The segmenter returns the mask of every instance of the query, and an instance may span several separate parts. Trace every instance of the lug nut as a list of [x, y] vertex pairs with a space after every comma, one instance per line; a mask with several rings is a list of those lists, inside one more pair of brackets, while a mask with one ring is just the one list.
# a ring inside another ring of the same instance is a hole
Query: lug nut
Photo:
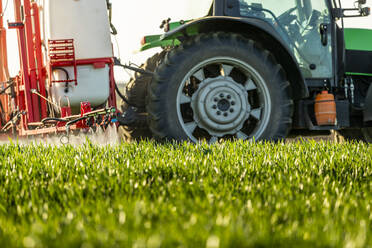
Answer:
[[228, 115], [228, 113], [224, 113], [224, 117], [227, 117]]
[[221, 115], [221, 112], [219, 111], [218, 110], [217, 115]]
[[228, 94], [227, 99], [229, 99], [230, 101], [231, 97], [230, 94], [229, 96]]
[[230, 109], [230, 113], [233, 113], [234, 111], [234, 109]]
[[215, 105], [214, 104], [212, 108], [214, 109], [217, 109], [217, 106]]
[[236, 104], [233, 100], [231, 103], [232, 107], [233, 106]]
[[224, 94], [222, 92], [220, 95], [221, 98], [224, 98]]
[[217, 102], [218, 102], [219, 99], [218, 98], [214, 98], [214, 101]]

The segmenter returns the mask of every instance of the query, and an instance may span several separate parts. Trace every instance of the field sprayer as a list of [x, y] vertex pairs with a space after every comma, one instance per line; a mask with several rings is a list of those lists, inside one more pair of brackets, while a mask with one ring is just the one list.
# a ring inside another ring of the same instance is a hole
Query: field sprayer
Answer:
[[109, 125], [117, 125], [116, 94], [117, 87], [115, 83], [113, 67], [115, 62], [110, 35], [110, 26], [113, 32], [117, 32], [110, 22], [111, 16], [111, 3], [107, 0], [41, 0], [37, 1], [27, 0], [14, 0], [5, 3], [14, 5], [14, 21], [8, 23], [8, 29], [17, 31], [20, 62], [20, 73], [14, 77], [10, 77], [8, 72], [7, 57], [6, 29], [4, 28], [3, 11], [2, 1], [0, 1], [0, 10], [2, 14], [0, 18], [0, 60], [0, 132], [5, 136], [13, 135], [18, 137], [43, 136], [50, 134], [66, 133], [100, 127], [104, 129]]
[[[143, 68], [155, 72], [153, 78], [139, 74], [127, 85], [126, 94], [130, 103], [136, 107], [133, 111], [148, 116], [142, 125], [147, 132], [136, 132], [137, 128], [128, 126], [124, 127], [134, 136], [146, 135], [150, 131], [156, 138], [163, 139], [190, 140], [206, 140], [212, 143], [222, 138], [268, 140], [279, 140], [285, 138], [290, 132], [298, 134], [328, 132], [333, 129], [348, 139], [372, 141], [372, 30], [343, 28], [344, 18], [361, 18], [370, 15], [370, 8], [365, 7], [366, 0], [355, 1], [355, 8], [343, 8], [341, 1], [331, 0], [214, 0], [208, 15], [199, 19], [186, 21], [172, 22], [168, 19], [161, 23], [166, 32], [161, 35], [146, 36], [142, 41], [142, 50], [162, 46], [163, 52], [149, 59]], [[124, 109], [132, 109], [128, 104], [124, 104]]]

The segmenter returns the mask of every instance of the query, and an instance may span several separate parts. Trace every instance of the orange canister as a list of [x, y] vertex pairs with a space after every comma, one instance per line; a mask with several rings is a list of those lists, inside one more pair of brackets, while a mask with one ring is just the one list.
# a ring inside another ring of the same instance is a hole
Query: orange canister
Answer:
[[322, 91], [321, 93], [316, 96], [315, 103], [315, 113], [317, 124], [320, 126], [331, 126], [336, 125], [337, 114], [336, 109], [336, 104], [334, 95], [329, 93], [328, 91]]

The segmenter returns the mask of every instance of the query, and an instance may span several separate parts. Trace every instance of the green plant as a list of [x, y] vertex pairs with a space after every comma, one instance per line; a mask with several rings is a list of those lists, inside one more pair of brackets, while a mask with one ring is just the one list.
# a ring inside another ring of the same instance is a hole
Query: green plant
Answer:
[[0, 247], [7, 247], [222, 247], [370, 247], [372, 243], [372, 217], [371, 213], [372, 195], [372, 146], [360, 143], [331, 144], [314, 142], [286, 144], [230, 142], [209, 146], [205, 144], [159, 144], [148, 142], [110, 147], [95, 146], [89, 143], [79, 147], [65, 146], [22, 146], [14, 144], [0, 147]]

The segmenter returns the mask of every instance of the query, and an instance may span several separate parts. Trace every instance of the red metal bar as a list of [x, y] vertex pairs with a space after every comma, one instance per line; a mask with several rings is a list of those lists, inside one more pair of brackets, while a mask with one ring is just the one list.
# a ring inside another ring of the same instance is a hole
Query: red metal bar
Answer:
[[[3, 82], [7, 81], [9, 78], [8, 66], [7, 49], [6, 30], [4, 27], [3, 17], [4, 16], [0, 15], [0, 53], [1, 57], [0, 64], [0, 81]], [[2, 1], [0, 1], [0, 13], [4, 12], [3, 11], [2, 6]]]
[[100, 63], [102, 62], [108, 64], [113, 64], [113, 58], [93, 58], [91, 59], [80, 59], [76, 60], [77, 65], [87, 65], [91, 64]]
[[[30, 130], [21, 129], [19, 135], [22, 136], [39, 135], [54, 134], [66, 132], [66, 128], [65, 126], [61, 127], [56, 126], [54, 127], [40, 129]], [[71, 125], [73, 126], [70, 126], [69, 130], [76, 130], [78, 129], [76, 125]]]
[[[35, 54], [35, 55], [37, 63], [37, 71], [38, 81], [39, 93], [44, 97], [46, 97], [46, 87], [45, 89], [46, 76], [43, 61], [42, 43], [41, 38], [40, 20], [39, 15], [39, 8], [36, 2], [33, 2], [32, 5], [32, 13], [31, 13], [33, 21], [34, 31]], [[43, 119], [47, 117], [47, 102], [43, 99], [41, 97], [40, 101], [41, 105], [41, 119]]]
[[[6, 29], [4, 28], [3, 17], [4, 16], [0, 15], [0, 88], [8, 86], [4, 83], [9, 80], [8, 64], [7, 53]], [[0, 95], [0, 101], [2, 105], [3, 109], [0, 112], [0, 117], [1, 119], [0, 124], [0, 128], [2, 127], [1, 124], [2, 125], [1, 121], [6, 122], [9, 120], [9, 110], [8, 105], [9, 107], [8, 96], [6, 95]], [[3, 11], [2, 5], [2, 1], [0, 1], [0, 13], [4, 12]]]
[[[31, 7], [30, 0], [23, 0], [24, 5], [23, 7], [25, 22], [24, 20], [25, 25], [26, 45], [28, 61], [28, 69], [30, 88], [39, 91], [38, 87], [37, 78], [37, 71], [35, 57], [35, 46], [33, 36], [33, 29], [31, 11]], [[40, 122], [40, 114], [39, 110], [40, 104], [39, 97], [36, 95], [31, 93], [31, 90], [24, 93], [27, 94], [31, 94], [32, 103], [33, 119], [28, 122]]]
[[69, 44], [73, 43], [74, 40], [72, 39], [57, 39], [53, 40], [49, 40], [49, 43], [52, 44]]
[[110, 88], [109, 105], [110, 107], [114, 107], [117, 108], [117, 104], [115, 88], [115, 84], [114, 69], [114, 63], [111, 63], [110, 66]]
[[[27, 119], [31, 122], [33, 122], [34, 118], [34, 112], [33, 112], [31, 96], [30, 91], [30, 85], [28, 72], [27, 67], [28, 69], [27, 60], [26, 41], [25, 37], [24, 28], [23, 26], [18, 28], [17, 27], [18, 39], [19, 46], [20, 62], [21, 69], [20, 76], [21, 74], [23, 80], [19, 80], [17, 86], [20, 90], [21, 86], [25, 89], [22, 93], [25, 99], [24, 98], [25, 104], [24, 109], [19, 109], [21, 110], [25, 110], [27, 113]], [[22, 97], [21, 94], [20, 97]]]
[[56, 83], [65, 83], [76, 82], [76, 80], [54, 80], [51, 82]]
[[[27, 110], [27, 106], [24, 87], [23, 82], [23, 78], [21, 74], [19, 75], [17, 75], [15, 79], [16, 85], [16, 104], [21, 111]], [[28, 116], [23, 115], [21, 119], [21, 128], [27, 128], [27, 120]]]

